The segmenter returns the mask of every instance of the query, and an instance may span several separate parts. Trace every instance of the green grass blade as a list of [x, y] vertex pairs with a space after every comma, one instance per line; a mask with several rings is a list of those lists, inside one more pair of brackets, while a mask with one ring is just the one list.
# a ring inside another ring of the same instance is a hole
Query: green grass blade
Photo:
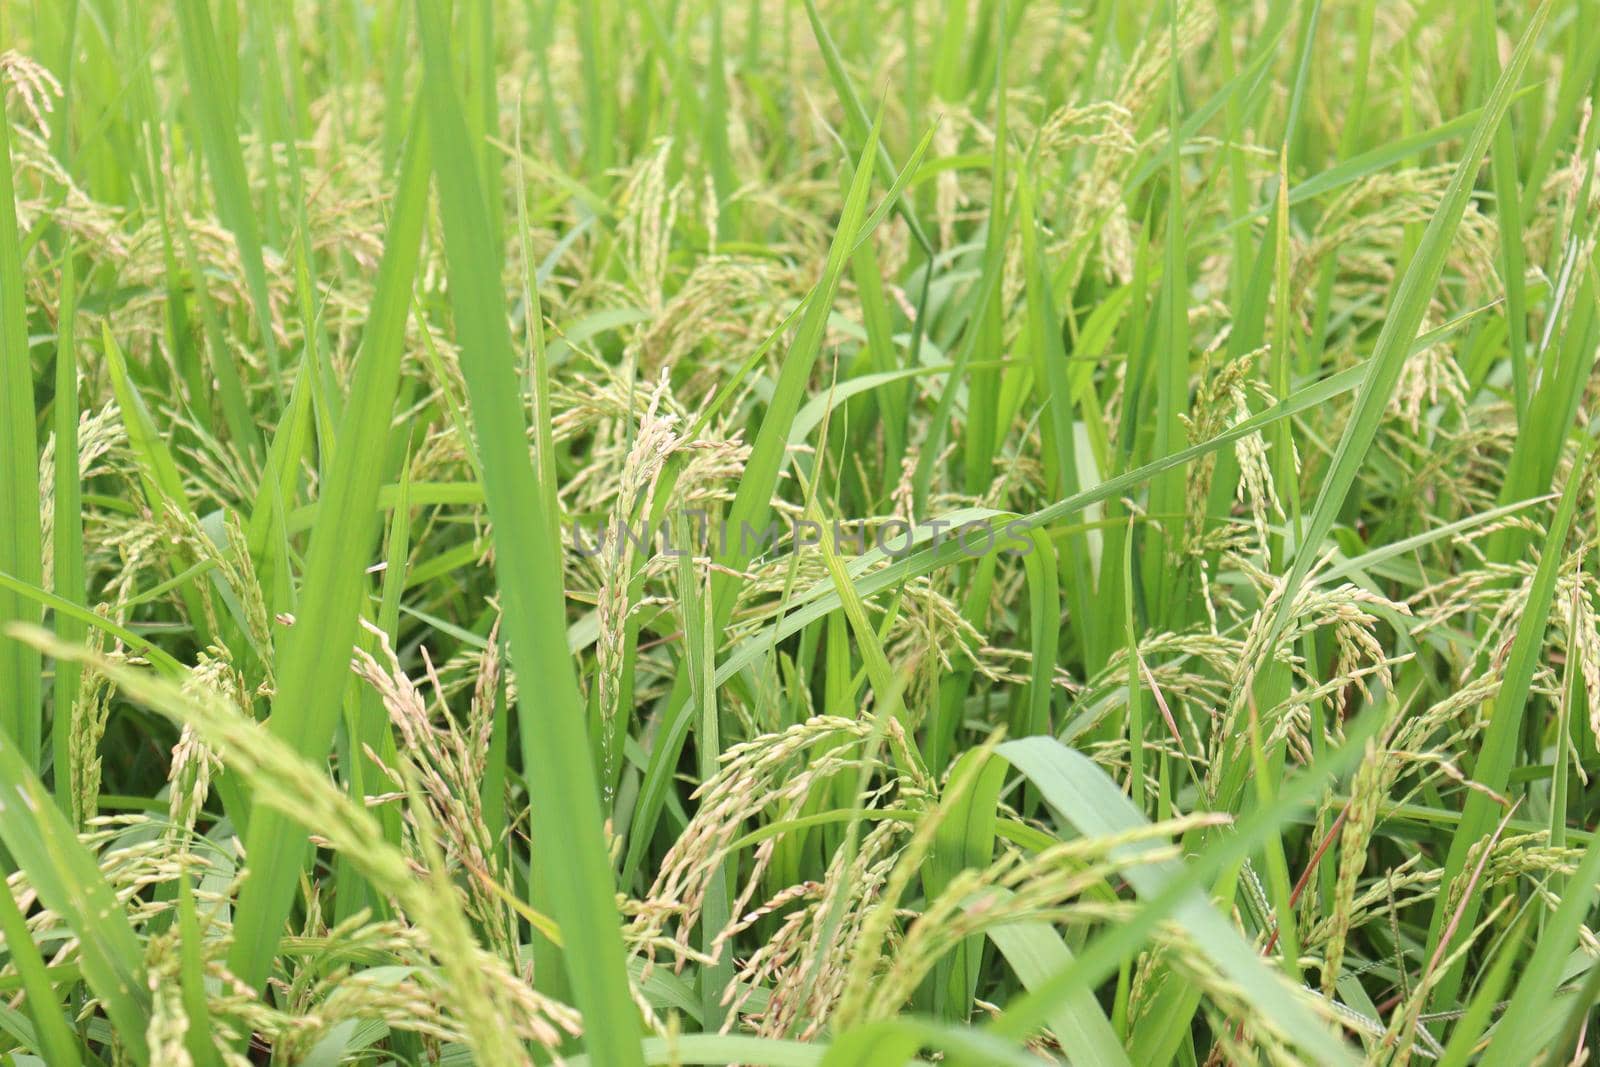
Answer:
[[148, 638], [103, 617], [78, 604], [29, 583], [23, 582], [6, 572], [0, 572], [0, 589], [49, 608], [59, 617], [68, 617], [117, 639], [148, 658], [152, 664], [175, 676], [184, 673], [184, 667], [176, 658]]
[[1493, 1037], [1483, 1056], [1483, 1063], [1507, 1063], [1531, 1059], [1539, 1050], [1535, 1027], [1540, 1011], [1553, 1001], [1560, 983], [1562, 968], [1571, 953], [1580, 948], [1584, 925], [1592, 909], [1600, 876], [1600, 841], [1592, 841], [1585, 851], [1552, 918], [1538, 937], [1532, 958], [1522, 971], [1510, 1001], [1494, 1028]]
[[[1290, 994], [1288, 985], [1265, 965], [1258, 954], [1197, 890], [1191, 890], [1172, 915], [1201, 946], [1209, 959], [1238, 987], [1254, 1008], [1270, 1018], [1304, 1050], [1326, 1064], [1354, 1062], [1351, 1056], [1301, 1000]], [[1103, 837], [1134, 831], [1148, 822], [1101, 769], [1086, 757], [1051, 738], [1029, 738], [1002, 744], [997, 753], [1030, 779], [1056, 813], [1084, 837]], [[1134, 865], [1124, 874], [1143, 900], [1158, 898], [1167, 887], [1181, 882], [1183, 866], [1171, 861]], [[1138, 846], [1127, 846], [1131, 856]]]
[[82, 1063], [76, 1037], [61, 1010], [60, 1002], [31, 933], [8, 888], [0, 885], [0, 944], [9, 957], [10, 966], [18, 972], [25, 995], [25, 1006], [33, 1023], [37, 1051], [46, 1057], [47, 1064], [74, 1067]]
[[[805, 0], [806, 13], [835, 91], [844, 107], [855, 138], [863, 143], [874, 140], [869, 130], [881, 120], [872, 120], [847, 71], [838, 49], [821, 18], [814, 0]], [[911, 203], [898, 197], [887, 202], [904, 219], [916, 244], [931, 258], [933, 249]], [[870, 146], [863, 156], [869, 157], [876, 153], [876, 158], [886, 177], [893, 179], [896, 172], [887, 146], [878, 139], [875, 148]], [[869, 232], [873, 227], [869, 225], [864, 229]]]
[[[252, 203], [236, 123], [236, 93], [227, 90], [235, 57], [222, 52], [206, 0], [178, 0], [177, 11], [184, 62], [196, 91], [187, 97], [195, 110], [201, 144], [207, 159], [221, 217], [232, 232], [239, 249], [271, 375], [271, 383], [281, 404], [282, 378], [257, 215]], [[225, 358], [219, 352], [213, 358]]]
[[1550, 0], [1543, 0], [1491, 93], [1450, 182], [1398, 286], [1366, 366], [1366, 376], [1306, 526], [1304, 540], [1297, 546], [1293, 566], [1286, 578], [1272, 629], [1271, 645], [1287, 626], [1295, 597], [1345, 501], [1373, 441], [1436, 286], [1472, 190], [1475, 176], [1495, 131], [1500, 125], [1550, 9]]
[[[787, 449], [788, 435], [820, 352], [832, 302], [861, 229], [881, 124], [881, 112], [868, 134], [856, 165], [837, 229], [816, 292], [811, 295], [787, 354], [726, 521], [736, 531], [746, 524], [757, 530], [764, 526]], [[717, 631], [726, 622], [736, 587], [726, 574], [718, 573], [714, 579]], [[720, 563], [736, 572], [749, 562], [749, 553], [736, 544]]]
[[[701, 718], [696, 730], [697, 771], [702, 782], [714, 777], [722, 747], [720, 736], [720, 714], [714, 682], [715, 650], [710, 641], [712, 617], [708, 584], [701, 577], [687, 551], [680, 559], [678, 573], [680, 607], [685, 638], [684, 663], [690, 675], [690, 688]], [[714, 875], [709, 886], [702, 926], [702, 950], [717, 961], [703, 968], [700, 977], [700, 1009], [702, 1025], [708, 1030], [720, 1030], [727, 1015], [720, 998], [734, 974], [731, 953], [714, 943], [716, 935], [729, 920], [728, 878], [724, 867]], [[687, 521], [680, 521], [683, 544], [692, 543]]]
[[204, 946], [194, 894], [187, 870], [179, 876], [177, 898], [179, 917], [178, 921], [181, 997], [188, 1023], [184, 1041], [190, 1056], [198, 1067], [217, 1067], [221, 1062], [212, 1038], [212, 1028], [205, 984]]
[[[1161, 289], [1155, 308], [1159, 317], [1150, 334], [1159, 343], [1155, 358], [1156, 396], [1152, 417], [1154, 432], [1150, 455], [1158, 459], [1177, 449], [1184, 438], [1181, 417], [1189, 407], [1190, 351], [1188, 319], [1187, 248], [1179, 112], [1180, 84], [1179, 67], [1175, 59], [1168, 74], [1168, 181]], [[1142, 526], [1140, 562], [1146, 599], [1153, 624], [1164, 628], [1177, 620], [1169, 620], [1166, 602], [1171, 589], [1170, 570], [1176, 563], [1179, 531], [1167, 529], [1164, 523]], [[1183, 514], [1187, 483], [1183, 468], [1174, 468], [1151, 479], [1148, 508], [1157, 516]], [[1174, 56], [1178, 56], [1177, 1], [1169, 4], [1169, 42]], [[1142, 749], [1143, 739], [1135, 736], [1130, 742]], [[1131, 543], [1136, 537], [1136, 529], [1130, 528], [1127, 535]], [[1135, 796], [1143, 781], [1134, 781]], [[1317, 7], [1313, 3], [1311, 21]]]
[[[36, 587], [42, 582], [42, 538], [39, 509], [38, 454], [35, 434], [33, 373], [29, 345], [22, 249], [18, 229], [9, 117], [0, 114], [0, 223], [0, 425], [4, 443], [0, 447], [0, 570]], [[0, 736], [20, 747], [21, 761], [31, 769], [39, 766], [42, 731], [41, 658], [35, 649], [0, 636]], [[0, 591], [0, 628], [12, 622], [33, 623], [40, 618], [37, 608], [26, 598], [9, 589]]]
[[193, 514], [178, 463], [158, 425], [157, 421], [131, 377], [126, 358], [107, 324], [102, 325], [102, 343], [114, 393], [122, 413], [129, 446], [139, 459], [139, 474], [152, 509], [171, 507], [187, 515]]
[[630, 996], [612, 891], [613, 876], [605, 853], [594, 764], [587, 740], [582, 703], [565, 639], [564, 598], [558, 552], [529, 450], [498, 265], [451, 70], [443, 11], [433, 0], [418, 0], [428, 99], [457, 337], [483, 469], [484, 488], [497, 546], [495, 561], [505, 629], [513, 662], [524, 679], [539, 679], [543, 706], [536, 710], [525, 693], [519, 704], [524, 763], [536, 825], [560, 832], [538, 837], [538, 861], [564, 941], [562, 958], [580, 1010], [591, 1023], [587, 1036], [589, 1052], [599, 1063], [621, 1065], [641, 1062], [637, 1015]]
[[[1110, 974], [1121, 960], [1136, 951], [1159, 921], [1176, 914], [1181, 907], [1210, 906], [1195, 893], [1223, 872], [1237, 865], [1295, 810], [1316, 800], [1326, 789], [1329, 777], [1353, 767], [1379, 723], [1371, 713], [1350, 725], [1344, 744], [1307, 768], [1280, 791], [1276, 807], [1258, 810], [1236, 825], [1236, 830], [1181, 866], [1176, 873], [1149, 872], [1146, 881], [1161, 883], [1133, 917], [1092, 942], [1065, 970], [1056, 973], [1015, 1003], [991, 1027], [1002, 1033], [1018, 1036], [1043, 1023], [1055, 1004]], [[1098, 769], [1089, 764], [1078, 781], [1079, 787], [1100, 775], [1101, 782], [1090, 787], [1095, 804], [1105, 798], [1111, 812], [1131, 812], [1128, 801]], [[1216, 942], [1232, 960], [1231, 966], [1248, 972], [1261, 967], [1259, 982], [1281, 983], [1281, 978], [1270, 973], [1247, 946], [1251, 964], [1225, 943], [1239, 935], [1225, 926], [1217, 928]], [[1332, 1054], [1332, 1059], [1318, 1062], [1346, 1062], [1349, 1053], [1329, 1038], [1319, 1023], [1311, 1019], [1304, 1032], [1314, 1048]], [[1088, 762], [1048, 738], [1008, 743], [1031, 746], [1057, 763], [1065, 752], [1068, 760]], [[1089, 826], [1103, 821], [1106, 816], [1092, 808], [1073, 806], [1068, 798], [1061, 799], [1072, 808], [1059, 814]], [[1272, 1001], [1288, 996], [1283, 987], [1266, 986]], [[1291, 1000], [1296, 1019], [1307, 1024], [1306, 1008]], [[1057, 784], [1061, 778], [1050, 769], [1048, 783]]]
[[[1514, 762], [1533, 679], [1544, 644], [1567, 539], [1581, 494], [1594, 474], [1589, 465], [1590, 443], [1586, 437], [1548, 532], [1524, 608], [1502, 670], [1500, 683], [1472, 771], [1474, 781], [1488, 791], [1468, 790], [1460, 821], [1445, 862], [1442, 886], [1451, 887], [1466, 873], [1469, 849], [1490, 831], [1499, 817], [1497, 802], [1492, 797], [1505, 791]], [[1451, 1002], [1458, 988], [1465, 961], [1460, 959], [1445, 972], [1433, 994], [1435, 1003]], [[1444, 893], [1436, 901], [1429, 937], [1430, 959], [1454, 907]], [[1456, 924], [1459, 930], [1471, 930], [1483, 899], [1474, 894], [1462, 903], [1461, 917]]]
[[821, 1061], [823, 1067], [875, 1067], [913, 1063], [922, 1049], [931, 1048], [942, 1052], [948, 1060], [1020, 1067], [1031, 1067], [1040, 1061], [1031, 1052], [981, 1031], [908, 1016], [866, 1023], [838, 1035]]
[[[390, 223], [376, 291], [307, 554], [299, 608], [307, 624], [290, 628], [282, 643], [271, 722], [274, 734], [289, 741], [301, 755], [319, 759], [328, 751], [350, 674], [349, 664], [369, 556], [378, 529], [377, 498], [384, 473], [384, 448], [399, 382], [402, 347], [427, 200], [428, 145], [419, 125], [405, 152], [399, 196]], [[304, 837], [278, 812], [265, 812], [252, 820], [246, 840], [251, 871], [240, 891], [230, 964], [236, 976], [259, 989], [268, 976], [306, 854]]]
[[1510, 929], [1492, 963], [1453, 1029], [1444, 1053], [1438, 1061], [1439, 1067], [1465, 1067], [1497, 1009], [1520, 953], [1522, 937], [1530, 924], [1529, 919], [1534, 913], [1530, 911], [1520, 916]]
[[[970, 765], [982, 762], [969, 789], [955, 800], [936, 827], [934, 846], [920, 873], [926, 899], [933, 900], [965, 869], [987, 867], [993, 858], [998, 797], [1005, 778], [1005, 763], [990, 758], [993, 752], [983, 749], [963, 753], [949, 773], [953, 783], [974, 772]], [[958, 1022], [965, 1020], [981, 974], [982, 945], [980, 937], [970, 937], [957, 946], [935, 969], [935, 1003], [945, 1018]]]
[[[1527, 322], [1521, 195], [1518, 189], [1518, 162], [1511, 118], [1509, 114], [1496, 128], [1491, 154], [1491, 162], [1497, 221], [1499, 225], [1501, 264], [1505, 288], [1508, 348], [1507, 357], [1511, 364], [1515, 410], [1519, 421], [1527, 416], [1529, 395], [1529, 371], [1526, 358]], [[1498, 61], [1498, 34], [1492, 0], [1484, 0], [1480, 5], [1479, 31], [1477, 35], [1478, 61], [1485, 75], [1493, 74]]]
[[[79, 384], [76, 329], [76, 275], [73, 246], [69, 238], [62, 250], [61, 297], [58, 323], [53, 410], [55, 435], [52, 549], [54, 593], [64, 600], [83, 607], [86, 597], [83, 528], [82, 487], [78, 460]], [[80, 671], [76, 663], [57, 663], [54, 671], [52, 739], [55, 795], [63, 811], [73, 814], [70, 732], [70, 722], [79, 687]], [[57, 636], [67, 643], [81, 643], [87, 631], [79, 617], [59, 612], [54, 619]], [[97, 812], [76, 812], [75, 824]]]
[[[1101, 1006], [1089, 990], [1078, 990], [1053, 1007], [1047, 1018], [1047, 1024], [1065, 1048], [1070, 1049], [1073, 1063], [1082, 1067], [1131, 1067], [1130, 1061]], [[1063, 971], [1072, 963], [1073, 955], [1051, 925], [1038, 922], [1018, 922], [992, 928], [986, 932], [1025, 988], [1031, 990], [1038, 987], [1051, 976]]]
[[[80, 940], [79, 961], [87, 984], [101, 1001], [121, 1043], [137, 1064], [150, 1063], [144, 1030], [150, 1014], [150, 997], [145, 975], [143, 946], [130, 927], [127, 915], [102, 877], [94, 856], [79, 842], [73, 829], [10, 738], [0, 739], [0, 805], [0, 838], [12, 861], [25, 872], [43, 904], [58, 915]], [[20, 629], [14, 625], [7, 630], [7, 640], [19, 643]]]

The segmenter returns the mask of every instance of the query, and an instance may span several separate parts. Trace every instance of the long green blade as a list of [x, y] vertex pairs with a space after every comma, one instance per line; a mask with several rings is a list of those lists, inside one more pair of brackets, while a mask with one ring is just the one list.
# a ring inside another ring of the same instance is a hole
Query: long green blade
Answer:
[[[34, 586], [42, 584], [42, 539], [39, 509], [38, 458], [35, 434], [33, 380], [24, 292], [22, 249], [18, 232], [9, 118], [0, 117], [0, 233], [0, 570]], [[31, 768], [38, 768], [41, 739], [41, 658], [36, 649], [0, 636], [0, 720], [0, 734], [20, 747], [22, 763]], [[0, 627], [12, 622], [34, 623], [40, 618], [36, 605], [10, 589], [0, 589]]]
[[[290, 628], [282, 644], [271, 721], [272, 732], [292, 745], [299, 754], [320, 760], [327, 753], [340, 712], [370, 556], [378, 532], [377, 496], [382, 481], [388, 429], [398, 388], [403, 339], [425, 215], [429, 151], [420, 123], [407, 146], [399, 193], [386, 240], [377, 287], [306, 558], [299, 613], [304, 622]], [[240, 892], [230, 964], [236, 975], [257, 989], [267, 979], [306, 855], [306, 835], [280, 814], [269, 810], [252, 817], [246, 839], [249, 874]]]
[[1366, 366], [1365, 377], [1296, 552], [1293, 565], [1284, 582], [1272, 628], [1270, 646], [1288, 625], [1296, 595], [1315, 561], [1372, 444], [1441, 275], [1444, 263], [1472, 192], [1477, 171], [1506, 112], [1550, 9], [1550, 0], [1542, 0], [1489, 97], [1448, 186], [1400, 282]]
[[606, 857], [595, 774], [576, 677], [566, 648], [564, 599], [558, 550], [528, 447], [528, 428], [508, 326], [498, 256], [452, 71], [444, 8], [434, 0], [418, 0], [425, 64], [425, 89], [436, 146], [435, 162], [456, 331], [483, 471], [484, 491], [494, 531], [496, 576], [512, 662], [525, 684], [517, 707], [536, 838], [534, 857], [563, 935], [563, 960], [578, 1006], [588, 1021], [586, 1041], [594, 1062], [610, 1065], [640, 1064], [639, 1027], [625, 970], [610, 866]]

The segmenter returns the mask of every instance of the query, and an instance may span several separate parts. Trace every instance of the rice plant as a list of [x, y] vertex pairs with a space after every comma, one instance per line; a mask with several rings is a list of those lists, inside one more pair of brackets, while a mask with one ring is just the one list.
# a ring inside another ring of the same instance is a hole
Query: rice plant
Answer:
[[1590, 1063], [1600, 997], [1600, 455], [1600, 295], [1596, 0], [1157, 0], [583, 0], [0, 0], [0, 874], [0, 1063], [54, 1067], [393, 1064], [1137, 1065]]

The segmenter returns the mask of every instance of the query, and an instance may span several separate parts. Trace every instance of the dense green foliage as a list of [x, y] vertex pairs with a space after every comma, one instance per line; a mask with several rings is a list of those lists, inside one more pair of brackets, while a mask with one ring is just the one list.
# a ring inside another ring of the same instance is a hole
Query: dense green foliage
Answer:
[[66, 1065], [671, 1063], [1208, 1065], [1586, 1062], [1600, 989], [1600, 943], [1588, 925], [1600, 879], [1600, 506], [1594, 449], [1600, 329], [1596, 0], [1211, 2], [814, 0], [0, 0], [0, 688], [0, 1063]]

